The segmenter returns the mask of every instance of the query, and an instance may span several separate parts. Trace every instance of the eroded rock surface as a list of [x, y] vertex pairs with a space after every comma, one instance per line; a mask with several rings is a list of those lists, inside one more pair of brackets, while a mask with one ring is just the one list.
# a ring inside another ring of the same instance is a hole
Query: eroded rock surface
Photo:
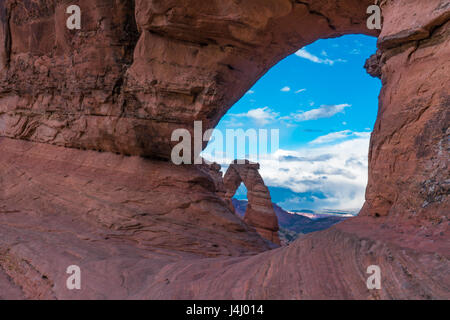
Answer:
[[449, 81], [450, 57], [450, 4], [446, 1], [433, 0], [424, 2], [420, 1], [387, 1], [383, 7], [384, 17], [384, 27], [378, 41], [379, 50], [377, 54], [378, 68], [369, 67], [369, 71], [379, 69], [373, 74], [381, 77], [383, 86], [380, 94], [378, 116], [372, 135], [369, 156], [369, 181], [366, 193], [366, 203], [361, 214], [368, 214], [374, 216], [389, 216], [393, 221], [406, 220], [426, 221], [436, 224], [448, 224], [450, 180], [449, 160], [450, 140], [450, 86]]
[[[0, 285], [5, 281], [4, 273], [11, 281], [11, 294], [16, 294], [14, 288], [21, 288], [27, 298], [71, 298], [63, 280], [66, 268], [71, 265], [79, 265], [87, 277], [85, 290], [80, 296], [95, 298], [127, 298], [127, 281], [140, 281], [158, 272], [166, 264], [183, 259], [249, 255], [268, 250], [271, 246], [228, 209], [226, 202], [216, 195], [213, 180], [201, 170], [191, 166], [179, 167], [168, 163], [93, 151], [84, 151], [5, 138], [0, 138], [0, 268]], [[6, 298], [8, 290], [3, 287], [1, 297]], [[138, 271], [142, 262], [146, 269]], [[129, 267], [138, 269], [126, 271]]]
[[282, 58], [316, 39], [356, 32], [371, 33], [364, 27], [367, 4], [372, 1], [350, 0], [329, 5], [327, 1], [255, 0], [235, 1], [161, 0], [118, 0], [112, 4], [106, 0], [76, 0], [82, 11], [82, 30], [69, 30], [65, 27], [68, 16], [65, 11], [71, 1], [25, 0], [5, 0], [0, 3], [0, 58], [0, 135], [9, 137], [84, 149], [109, 151], [126, 154], [168, 158], [175, 143], [170, 140], [173, 129], [182, 128], [192, 130], [194, 120], [202, 120], [204, 130], [214, 127], [232, 104], [238, 100], [254, 82]]
[[[77, 298], [342, 298], [377, 299], [410, 298], [425, 299], [450, 299], [448, 214], [449, 172], [448, 168], [449, 108], [449, 5], [447, 0], [381, 0], [384, 19], [377, 57], [368, 63], [370, 73], [383, 79], [379, 113], [371, 141], [367, 201], [360, 216], [298, 240], [287, 247], [270, 250], [270, 245], [233, 214], [223, 197], [225, 190], [215, 166], [182, 166], [128, 155], [169, 158], [171, 147], [170, 136], [173, 128], [192, 128], [194, 120], [203, 120], [205, 130], [215, 125], [230, 106], [242, 96], [254, 82], [281, 58], [318, 39], [353, 33], [378, 34], [366, 28], [368, 0], [281, 0], [211, 1], [183, 0], [76, 0], [82, 9], [82, 31], [69, 31], [65, 27], [67, 1], [47, 0], [0, 1], [0, 222], [0, 298], [70, 299]], [[68, 265], [79, 264], [83, 273], [83, 290], [70, 292], [65, 286]], [[374, 263], [382, 269], [382, 290], [368, 290], [366, 268]]]

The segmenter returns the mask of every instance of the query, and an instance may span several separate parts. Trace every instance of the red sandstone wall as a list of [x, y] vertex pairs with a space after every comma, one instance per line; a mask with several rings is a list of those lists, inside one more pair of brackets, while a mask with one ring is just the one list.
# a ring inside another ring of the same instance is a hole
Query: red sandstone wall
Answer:
[[[172, 128], [190, 127], [194, 119], [205, 120], [205, 127], [214, 126], [227, 109], [262, 75], [281, 58], [318, 39], [352, 33], [371, 33], [365, 28], [366, 8], [373, 1], [343, 0], [330, 1], [250, 0], [241, 2], [180, 0], [102, 1], [77, 1], [83, 9], [83, 29], [77, 33], [64, 29], [64, 9], [69, 1], [10, 0], [0, 1], [0, 275], [1, 297], [42, 298], [363, 298], [367, 299], [416, 298], [449, 298], [448, 202], [449, 44], [449, 6], [446, 0], [381, 0], [385, 24], [379, 38], [379, 58], [372, 58], [369, 70], [383, 79], [378, 118], [371, 141], [367, 202], [360, 217], [295, 242], [292, 246], [257, 254], [271, 247], [236, 218], [216, 193], [213, 177], [195, 167], [174, 167], [167, 162], [123, 156], [127, 154], [167, 158], [171, 148], [169, 141]], [[77, 263], [85, 270], [87, 286], [75, 293], [65, 290], [66, 266]], [[365, 286], [367, 264], [377, 264], [383, 269], [384, 285], [380, 291], [369, 291]], [[99, 153], [92, 150], [113, 151], [121, 154]]]

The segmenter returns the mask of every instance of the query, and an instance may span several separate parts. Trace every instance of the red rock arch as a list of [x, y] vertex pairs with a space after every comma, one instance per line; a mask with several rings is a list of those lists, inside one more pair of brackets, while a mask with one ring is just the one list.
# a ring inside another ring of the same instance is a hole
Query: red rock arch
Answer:
[[[1, 3], [0, 48], [3, 93], [1, 97], [0, 135], [15, 138], [79, 148], [109, 151], [135, 155], [168, 158], [173, 144], [170, 140], [172, 130], [182, 127], [192, 130], [194, 120], [202, 120], [204, 130], [214, 127], [227, 110], [241, 97], [252, 84], [280, 59], [315, 40], [353, 33], [378, 34], [366, 28], [366, 10], [373, 0], [304, 1], [288, 0], [209, 1], [207, 5], [196, 0], [180, 1], [119, 1], [113, 7], [97, 6], [95, 1], [82, 1], [85, 36], [81, 43], [77, 33], [64, 31], [65, 9], [64, 4], [35, 1], [37, 15], [28, 1], [19, 2], [8, 0]], [[430, 87], [429, 83], [444, 83], [446, 65], [438, 63], [441, 55], [429, 58], [444, 68], [429, 68], [428, 76], [422, 72], [428, 61], [420, 56], [418, 46], [432, 44], [445, 48], [448, 13], [445, 1], [435, 0], [426, 2], [382, 1], [384, 27], [379, 39], [380, 51], [372, 66], [383, 81], [378, 119], [371, 144], [370, 170], [366, 205], [362, 213], [380, 217], [402, 210], [402, 215], [438, 218], [437, 208], [442, 208], [441, 194], [445, 175], [436, 163], [430, 166], [426, 161], [439, 152], [433, 145], [446, 143], [442, 133], [447, 117], [448, 96], [441, 87]], [[98, 18], [103, 16], [111, 18], [99, 33]], [[48, 71], [49, 64], [53, 70], [67, 70], [66, 73]], [[28, 82], [16, 81], [17, 76], [27, 78]], [[74, 45], [76, 49], [73, 61], [66, 58], [73, 54]], [[427, 144], [427, 150], [413, 152]], [[413, 15], [418, 10], [423, 13], [419, 16]], [[125, 28], [113, 28], [122, 23]], [[411, 197], [412, 192], [423, 196]], [[396, 134], [400, 128], [406, 132]]]
[[[30, 298], [71, 298], [61, 284], [68, 252], [81, 261], [92, 261], [82, 269], [94, 279], [103, 279], [98, 267], [110, 262], [110, 281], [83, 292], [82, 297], [129, 298], [129, 292], [140, 292], [135, 298], [365, 298], [369, 299], [410, 298], [449, 298], [448, 211], [448, 131], [450, 98], [448, 93], [450, 9], [446, 0], [376, 0], [382, 6], [384, 22], [380, 35], [366, 29], [366, 9], [374, 0], [211, 0], [119, 0], [107, 5], [101, 0], [81, 0], [84, 28], [81, 33], [65, 31], [65, 1], [31, 0], [0, 1], [0, 220], [0, 282], [3, 294], [18, 291]], [[368, 65], [382, 80], [378, 117], [371, 140], [367, 200], [360, 217], [298, 240], [288, 247], [256, 255], [267, 247], [223, 205], [208, 174], [194, 168], [174, 167], [166, 163], [67, 148], [99, 150], [167, 159], [171, 151], [170, 134], [174, 128], [191, 128], [194, 120], [204, 120], [204, 129], [214, 126], [232, 104], [276, 62], [303, 46], [321, 38], [334, 37], [351, 33], [377, 34], [379, 51]], [[381, 291], [369, 291], [365, 285], [367, 265], [380, 265], [384, 279]], [[45, 221], [61, 231], [56, 235], [39, 225]], [[152, 275], [126, 282], [122, 277], [127, 274]], [[146, 246], [174, 253], [166, 256], [153, 254]], [[193, 258], [185, 252], [201, 257], [218, 257], [215, 261]], [[141, 271], [117, 262], [121, 257]], [[115, 238], [127, 254], [118, 253]]]
[[224, 176], [223, 181], [226, 192], [225, 197], [232, 211], [234, 211], [233, 205], [231, 200], [239, 186], [243, 183], [247, 189], [247, 196], [248, 202], [247, 209], [245, 213], [244, 220], [247, 224], [255, 228], [262, 237], [276, 244], [280, 244], [280, 240], [278, 234], [279, 227], [277, 218], [272, 203], [270, 193], [258, 171], [259, 167], [259, 163], [252, 163], [248, 161], [234, 161], [228, 168]]

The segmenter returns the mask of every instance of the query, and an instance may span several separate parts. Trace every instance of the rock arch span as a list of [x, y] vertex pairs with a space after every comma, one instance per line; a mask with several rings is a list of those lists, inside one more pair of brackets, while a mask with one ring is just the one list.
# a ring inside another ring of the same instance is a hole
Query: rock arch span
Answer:
[[[449, 52], [449, 6], [446, 0], [380, 0], [384, 21], [380, 35], [366, 29], [366, 8], [373, 0], [257, 0], [239, 1], [121, 0], [106, 4], [101, 0], [79, 0], [85, 22], [80, 33], [65, 31], [65, 1], [8, 0], [0, 2], [0, 234], [0, 296], [38, 298], [319, 298], [443, 298], [448, 299], [448, 194]], [[367, 62], [368, 69], [382, 80], [378, 118], [371, 139], [367, 201], [359, 217], [298, 240], [289, 247], [259, 253], [268, 249], [260, 237], [234, 216], [223, 199], [217, 195], [216, 167], [174, 167], [166, 161], [154, 161], [137, 156], [166, 159], [170, 153], [170, 133], [177, 127], [191, 128], [195, 120], [204, 120], [204, 128], [213, 127], [224, 113], [261, 76], [280, 59], [314, 40], [352, 33], [378, 35], [378, 53]], [[65, 291], [65, 267], [78, 263], [92, 285], [76, 294]], [[383, 275], [381, 291], [368, 290], [365, 285], [367, 265], [380, 265]], [[102, 281], [107, 263], [109, 280]]]
[[280, 245], [280, 240], [277, 233], [279, 229], [278, 221], [272, 203], [270, 193], [262, 178], [259, 173], [259, 164], [241, 160], [242, 161], [235, 160], [228, 168], [224, 176], [223, 181], [226, 192], [225, 198], [229, 205], [230, 209], [234, 212], [232, 198], [241, 184], [243, 182], [247, 189], [247, 193], [248, 205], [245, 213], [244, 220], [247, 224], [255, 228], [262, 237], [276, 244]]

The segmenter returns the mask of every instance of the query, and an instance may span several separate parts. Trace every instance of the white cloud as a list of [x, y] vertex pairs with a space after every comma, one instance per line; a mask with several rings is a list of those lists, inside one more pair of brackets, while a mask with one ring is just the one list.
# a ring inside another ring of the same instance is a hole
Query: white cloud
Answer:
[[288, 86], [283, 87], [280, 91], [284, 92], [288, 92], [292, 89]]
[[[296, 56], [303, 58], [315, 63], [324, 64], [332, 66], [333, 65], [337, 62], [346, 62], [346, 60], [340, 59], [332, 60], [327, 58], [325, 59], [320, 58], [308, 52], [306, 49], [302, 48], [295, 53]], [[326, 52], [321, 53], [325, 53], [325, 57], [326, 56]]]
[[[363, 136], [351, 135], [348, 140], [325, 146], [304, 148], [295, 151], [279, 150], [269, 158], [260, 160], [261, 167], [260, 172], [267, 186], [288, 188], [297, 193], [308, 192], [318, 192], [324, 195], [325, 199], [315, 198], [312, 204], [312, 209], [330, 209], [351, 210], [360, 209], [365, 200], [365, 190], [367, 183], [367, 169], [369, 141], [369, 135]], [[295, 201], [295, 199], [285, 199], [289, 202]]]
[[371, 134], [371, 132], [353, 132], [353, 136], [354, 135], [358, 137], [366, 138], [370, 138]]
[[250, 90], [245, 93], [247, 94], [253, 94], [256, 92], [252, 90]]
[[328, 135], [321, 136], [310, 142], [310, 144], [321, 144], [331, 142], [340, 139], [349, 137], [349, 134], [350, 136], [352, 132], [349, 130], [345, 130], [343, 131], [335, 132], [327, 134]]
[[344, 112], [345, 108], [352, 106], [348, 104], [341, 104], [337, 105], [322, 105], [321, 107], [304, 112], [299, 113], [292, 115], [296, 121], [303, 121], [314, 120], [322, 118], [329, 118], [335, 115], [335, 114], [342, 113]]
[[310, 142], [310, 144], [321, 144], [333, 142], [337, 140], [345, 139], [346, 138], [359, 137], [363, 138], [370, 137], [370, 132], [354, 132], [350, 130], [344, 130], [342, 131], [329, 133], [329, 134], [321, 136]]
[[300, 89], [295, 92], [296, 94], [306, 91], [306, 89]]
[[248, 111], [249, 112], [238, 114], [231, 114], [231, 116], [240, 117], [244, 117], [249, 118], [263, 125], [267, 124], [276, 119], [279, 115], [280, 114], [275, 112], [270, 109], [270, 108], [266, 106], [267, 107], [253, 109]]
[[[259, 162], [261, 167], [260, 172], [267, 186], [272, 187], [288, 188], [295, 193], [323, 194], [324, 198], [311, 196], [307, 202], [303, 199], [285, 199], [284, 204], [299, 209], [305, 208], [305, 203], [309, 203], [309, 208], [316, 210], [328, 209], [351, 210], [357, 210], [361, 208], [365, 198], [365, 190], [367, 183], [367, 169], [370, 132], [345, 132], [344, 141], [340, 140], [331, 141], [326, 144], [314, 144], [295, 150], [284, 150], [280, 149], [275, 152], [253, 160]], [[213, 157], [205, 149], [203, 156], [211, 161], [215, 161], [221, 164], [224, 171], [233, 159], [224, 152], [220, 152]], [[298, 206], [294, 203], [298, 200]]]

